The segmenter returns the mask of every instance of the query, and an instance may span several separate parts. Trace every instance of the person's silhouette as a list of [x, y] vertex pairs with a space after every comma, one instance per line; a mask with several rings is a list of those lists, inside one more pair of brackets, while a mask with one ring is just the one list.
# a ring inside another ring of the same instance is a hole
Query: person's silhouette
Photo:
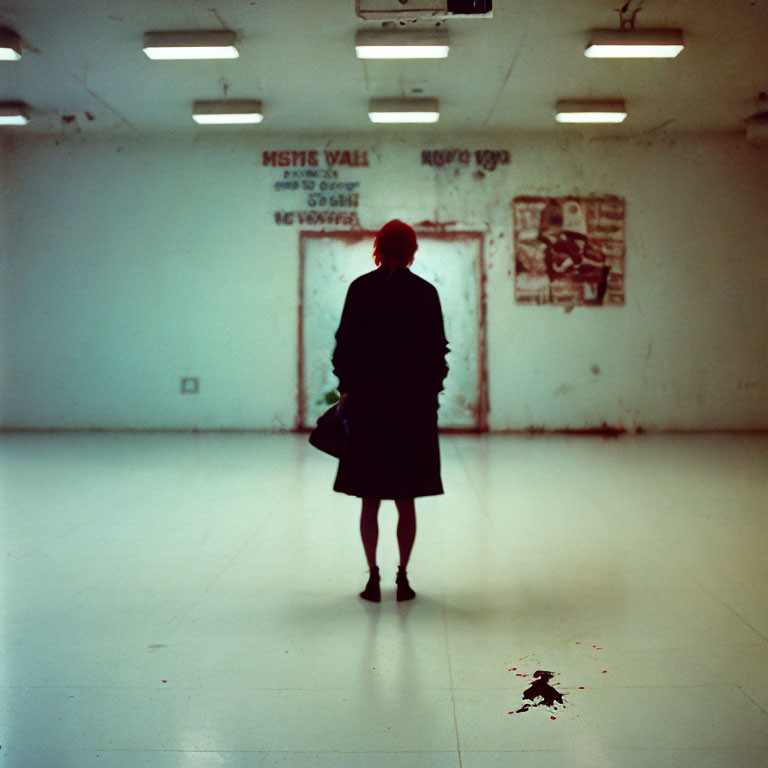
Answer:
[[397, 534], [401, 562], [396, 577], [398, 601], [416, 597], [409, 584], [406, 571], [416, 533], [415, 497], [442, 494], [437, 426], [438, 393], [449, 370], [444, 359], [448, 351], [439, 298], [435, 287], [408, 270], [418, 246], [415, 231], [400, 220], [391, 220], [376, 234], [373, 255], [378, 268], [354, 280], [348, 289], [332, 359], [351, 432], [350, 451], [340, 460], [333, 490], [362, 498], [361, 535], [371, 576], [361, 598], [380, 602], [380, 578], [376, 560], [378, 533], [378, 510], [382, 499], [394, 499], [399, 515]]

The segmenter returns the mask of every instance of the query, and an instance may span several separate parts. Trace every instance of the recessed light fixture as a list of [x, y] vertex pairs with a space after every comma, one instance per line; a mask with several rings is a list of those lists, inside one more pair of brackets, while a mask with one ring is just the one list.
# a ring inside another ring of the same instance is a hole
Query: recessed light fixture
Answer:
[[220, 100], [218, 101], [195, 101], [193, 108], [193, 119], [199, 124], [259, 124], [263, 119], [262, 102], [255, 100]]
[[0, 60], [11, 61], [20, 60], [22, 53], [21, 42], [19, 36], [12, 30], [5, 28], [0, 28]]
[[29, 122], [29, 109], [26, 104], [19, 102], [0, 102], [0, 126], [5, 126], [16, 125], [14, 126], [24, 125]]
[[174, 60], [181, 59], [222, 59], [237, 58], [240, 54], [235, 46], [236, 40], [236, 34], [231, 31], [198, 32], [148, 32], [144, 34], [143, 43], [143, 50], [150, 59]]
[[557, 102], [556, 121], [563, 123], [620, 123], [626, 118], [627, 114], [623, 100], [600, 101], [586, 101], [562, 100]]
[[381, 31], [358, 31], [356, 35], [356, 54], [358, 58], [373, 59], [443, 58], [448, 57], [449, 49], [448, 33], [440, 31], [383, 30]]
[[585, 56], [593, 58], [669, 58], [676, 57], [684, 48], [682, 29], [630, 29], [628, 30], [594, 30], [589, 44], [585, 51]]
[[375, 123], [436, 123], [439, 119], [439, 108], [438, 99], [371, 99], [369, 105], [369, 119]]

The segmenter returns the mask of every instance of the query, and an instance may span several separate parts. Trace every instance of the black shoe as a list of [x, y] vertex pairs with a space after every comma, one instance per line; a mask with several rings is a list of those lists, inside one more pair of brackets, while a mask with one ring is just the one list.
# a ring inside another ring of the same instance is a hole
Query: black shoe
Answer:
[[369, 580], [363, 592], [360, 593], [360, 597], [366, 600], [374, 602], [381, 602], [379, 567], [375, 567], [371, 570]]
[[405, 568], [400, 566], [396, 577], [397, 591], [397, 601], [405, 601], [410, 600], [416, 597], [416, 593], [411, 588], [408, 581]]

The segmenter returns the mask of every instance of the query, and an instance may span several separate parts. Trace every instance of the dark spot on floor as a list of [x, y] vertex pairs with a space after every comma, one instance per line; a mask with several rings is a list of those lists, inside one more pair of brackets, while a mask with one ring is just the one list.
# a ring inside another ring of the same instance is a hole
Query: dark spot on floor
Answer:
[[552, 672], [541, 670], [535, 672], [533, 676], [536, 680], [523, 694], [523, 699], [529, 701], [525, 705], [512, 713], [520, 713], [525, 712], [534, 707], [545, 706], [552, 707], [557, 711], [556, 703], [563, 705], [564, 701], [563, 696], [554, 687], [549, 684], [554, 675]]

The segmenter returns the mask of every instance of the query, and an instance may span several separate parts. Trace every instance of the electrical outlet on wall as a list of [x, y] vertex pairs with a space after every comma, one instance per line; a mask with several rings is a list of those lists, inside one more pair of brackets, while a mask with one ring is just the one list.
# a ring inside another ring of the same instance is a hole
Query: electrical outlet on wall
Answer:
[[181, 380], [181, 394], [195, 394], [199, 393], [199, 379], [196, 377], [183, 377]]

